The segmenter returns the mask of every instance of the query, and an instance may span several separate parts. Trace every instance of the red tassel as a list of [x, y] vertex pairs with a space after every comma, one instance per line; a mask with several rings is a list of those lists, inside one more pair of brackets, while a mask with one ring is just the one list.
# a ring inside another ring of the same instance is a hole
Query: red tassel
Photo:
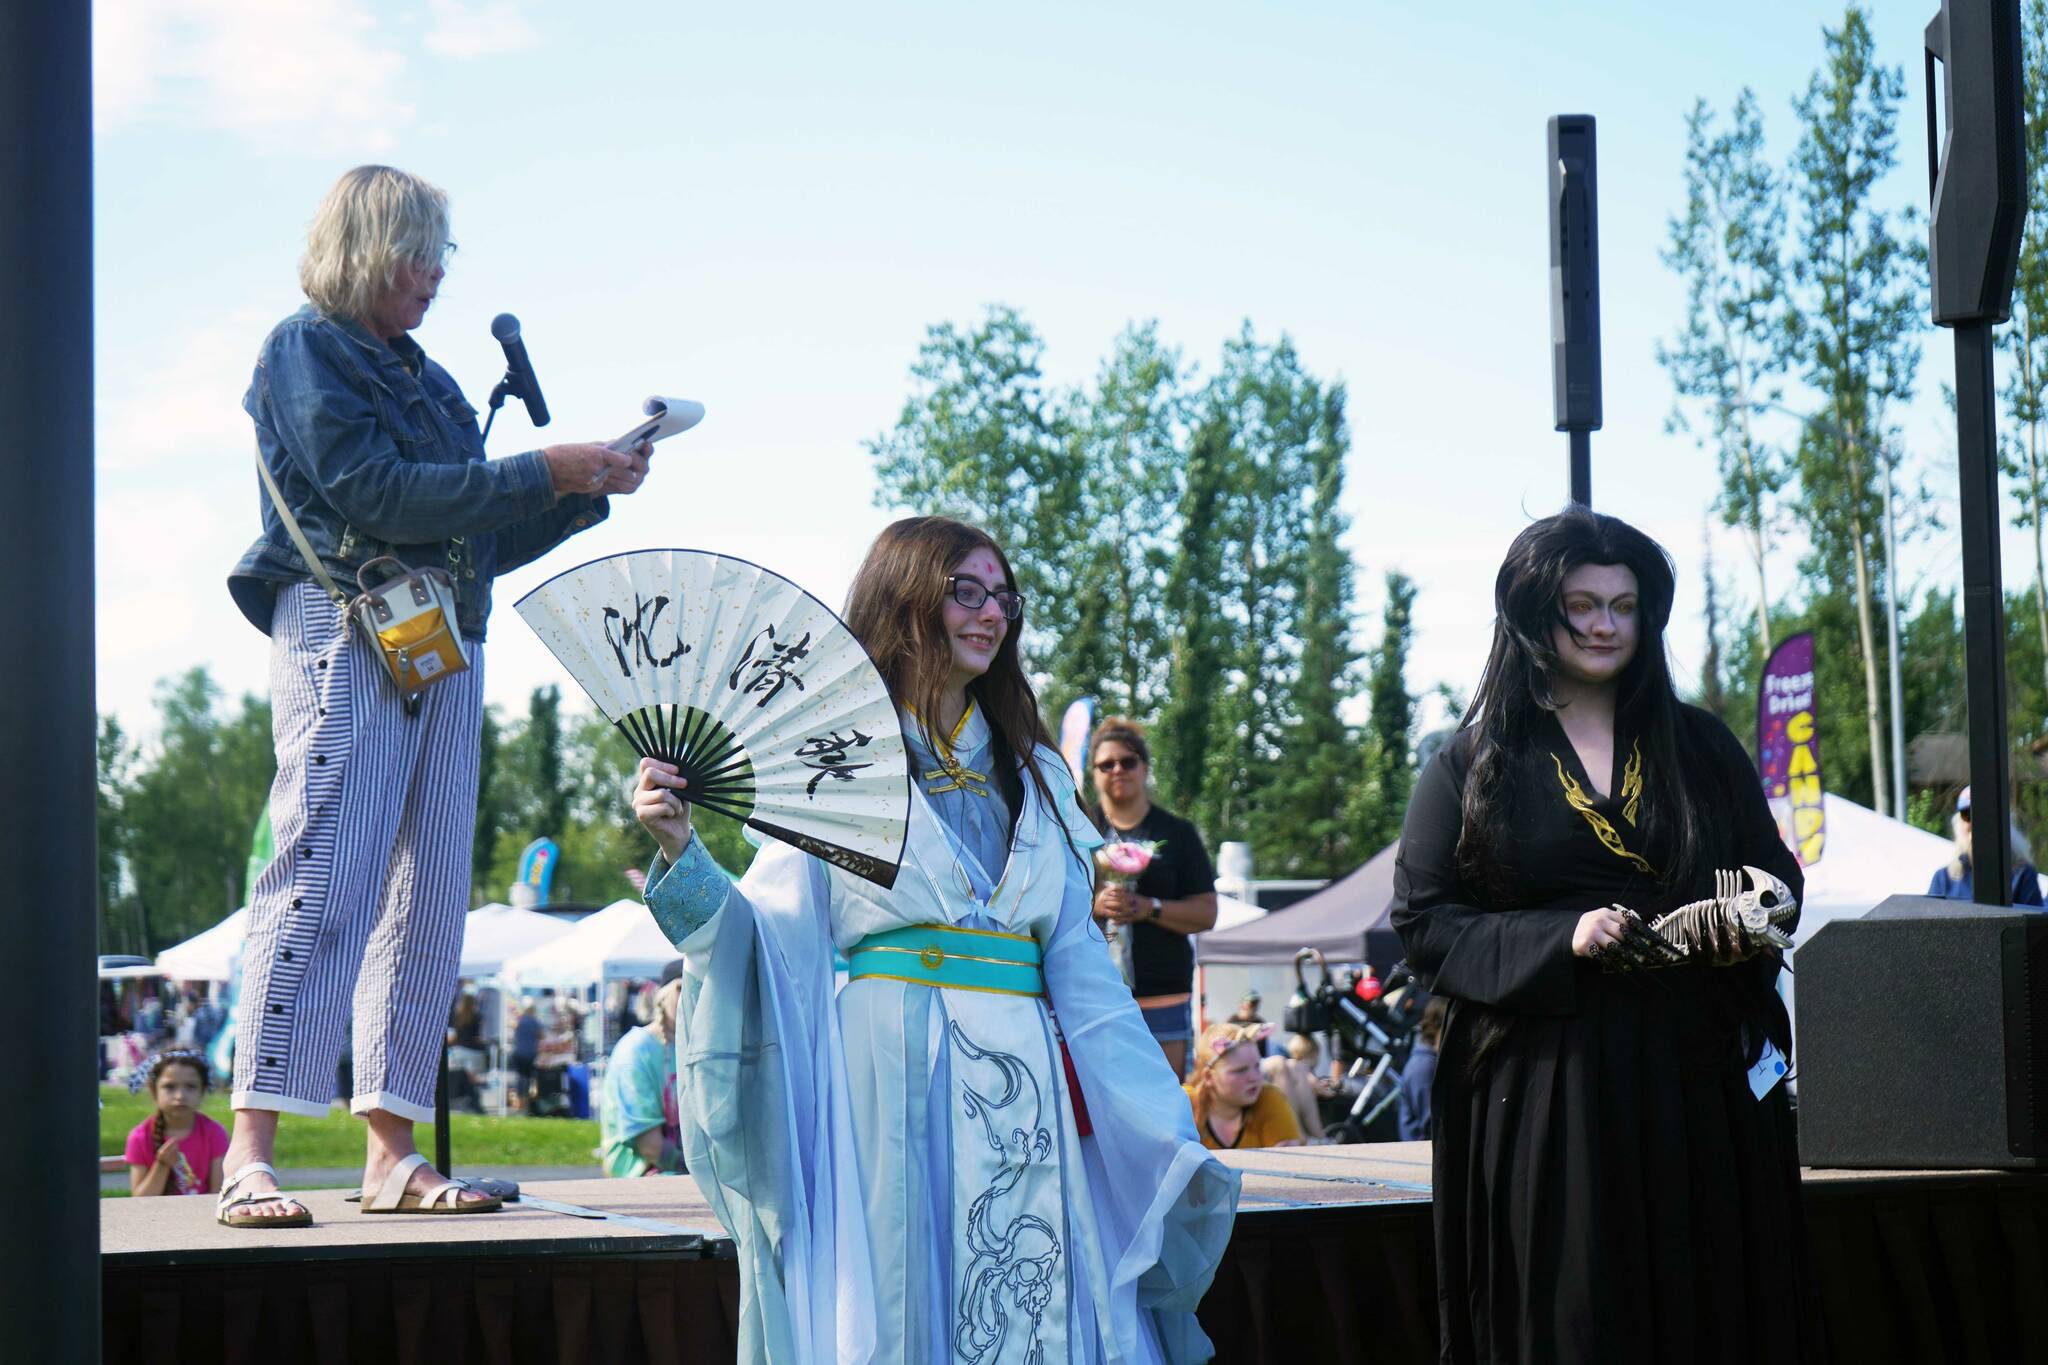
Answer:
[[1092, 1126], [1081, 1085], [1066, 1042], [1061, 1038], [1060, 1045], [1062, 1060], [1074, 1112], [1078, 1136], [1087, 1137], [1092, 1135]]

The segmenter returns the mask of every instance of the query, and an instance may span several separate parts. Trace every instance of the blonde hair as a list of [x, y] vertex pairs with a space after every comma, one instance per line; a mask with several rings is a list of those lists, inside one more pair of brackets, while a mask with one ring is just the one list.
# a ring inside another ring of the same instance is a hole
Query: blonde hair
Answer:
[[664, 983], [655, 994], [652, 1016], [647, 1027], [659, 1043], [665, 1046], [674, 1044], [676, 1017], [682, 986], [682, 981], [678, 978]]
[[[1955, 853], [1949, 868], [1951, 878], [1959, 879], [1964, 875], [1965, 861], [1972, 852], [1972, 825], [1963, 813], [1957, 812], [1950, 817]], [[2030, 843], [2017, 825], [2009, 825], [2009, 838], [2014, 871], [2022, 864], [2032, 864], [2032, 852]]]
[[1214, 1092], [1213, 1067], [1240, 1046], [1250, 1044], [1256, 1051], [1271, 1032], [1270, 1025], [1242, 1025], [1225, 1022], [1208, 1025], [1196, 1040], [1193, 1077], [1188, 1086], [1198, 1127], [1207, 1125]]
[[300, 264], [300, 284], [309, 301], [330, 316], [365, 320], [378, 297], [394, 285], [399, 267], [406, 263], [437, 263], [451, 246], [446, 192], [420, 178], [388, 166], [364, 164], [345, 172], [323, 198], [308, 230], [306, 250]]

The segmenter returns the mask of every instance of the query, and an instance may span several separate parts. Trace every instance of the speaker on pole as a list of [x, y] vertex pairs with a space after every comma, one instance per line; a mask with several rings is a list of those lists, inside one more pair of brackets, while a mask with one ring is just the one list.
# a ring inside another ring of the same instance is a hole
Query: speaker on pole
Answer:
[[1928, 897], [1897, 895], [1862, 917], [1827, 923], [1797, 949], [1797, 1075], [1801, 1161], [1812, 1166], [1867, 1168], [2010, 1169], [2048, 1167], [2048, 913], [1989, 909]]
[[[1929, 247], [1933, 321], [1954, 330], [1966, 674], [1971, 780], [1976, 809], [1972, 853], [1975, 900], [1984, 905], [2008, 904], [2012, 871], [2009, 840], [2010, 764], [2004, 660], [2005, 621], [2000, 543], [2001, 515], [1991, 326], [2008, 318], [2026, 207], [2026, 156], [2022, 110], [2021, 31], [2018, 0], [1946, 0], [1925, 33], [1930, 190]], [[1936, 64], [1942, 69], [1939, 99], [1935, 89]]]
[[1595, 119], [1589, 115], [1555, 115], [1548, 120], [1551, 298], [1555, 430], [1569, 433], [1571, 500], [1590, 507], [1590, 433], [1602, 427], [1602, 403]]

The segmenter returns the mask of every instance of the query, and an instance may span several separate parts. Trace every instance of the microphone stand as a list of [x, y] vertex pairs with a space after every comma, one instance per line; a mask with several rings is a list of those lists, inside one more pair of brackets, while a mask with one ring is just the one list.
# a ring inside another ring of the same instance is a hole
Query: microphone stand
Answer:
[[482, 432], [482, 439], [486, 444], [496, 416], [508, 397], [517, 397], [523, 402], [528, 399], [515, 375], [509, 368], [506, 375], [492, 390], [488, 402], [488, 416]]

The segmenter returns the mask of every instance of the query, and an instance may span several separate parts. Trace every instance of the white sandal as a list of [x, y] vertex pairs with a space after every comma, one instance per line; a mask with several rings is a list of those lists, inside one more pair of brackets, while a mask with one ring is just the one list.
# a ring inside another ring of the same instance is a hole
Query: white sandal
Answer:
[[462, 1200], [461, 1194], [472, 1189], [466, 1182], [453, 1177], [421, 1194], [410, 1193], [406, 1187], [414, 1171], [428, 1162], [422, 1154], [414, 1153], [401, 1160], [387, 1176], [376, 1195], [363, 1198], [360, 1211], [365, 1214], [432, 1214], [439, 1215], [499, 1212], [503, 1202], [494, 1195], [481, 1200]]
[[[312, 1226], [312, 1214], [301, 1201], [278, 1190], [233, 1195], [233, 1191], [250, 1175], [258, 1173], [268, 1174], [275, 1183], [278, 1179], [276, 1170], [266, 1162], [251, 1162], [238, 1169], [222, 1188], [216, 1204], [216, 1222], [232, 1228], [271, 1227], [287, 1228]], [[295, 1211], [289, 1214], [266, 1216], [236, 1212], [241, 1209], [267, 1203], [290, 1205]]]

